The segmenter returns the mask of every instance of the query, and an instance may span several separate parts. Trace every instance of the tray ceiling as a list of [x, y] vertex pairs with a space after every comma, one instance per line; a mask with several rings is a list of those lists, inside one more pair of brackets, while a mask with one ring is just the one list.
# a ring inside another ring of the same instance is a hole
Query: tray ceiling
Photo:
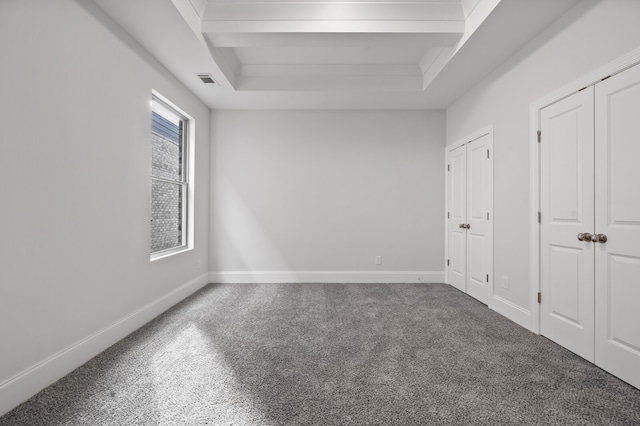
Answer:
[[[508, 19], [524, 19], [517, 11], [530, 12], [525, 21], [514, 27], [512, 22], [501, 46], [492, 47], [487, 57], [502, 60], [573, 4], [576, 0], [443, 0], [436, 1], [378, 0], [290, 0], [286, 1], [260, 0], [95, 0], [95, 2], [212, 108], [442, 108], [466, 85], [476, 82], [498, 64], [480, 60], [475, 71], [451, 66], [475, 55], [467, 48], [484, 39], [495, 43]], [[211, 73], [217, 81], [217, 86], [204, 88], [196, 84], [198, 73]], [[445, 77], [449, 70], [468, 79], [454, 82]]]
[[[258, 1], [195, 1], [191, 4], [198, 13], [200, 31], [212, 55], [223, 71], [225, 81], [237, 91], [383, 90], [422, 91], [426, 85], [425, 76], [431, 66], [437, 66], [436, 58], [447, 50], [453, 50], [464, 34], [467, 20], [482, 0], [459, 1], [419, 1], [411, 2], [389, 1]], [[486, 14], [497, 4], [498, 0], [483, 0], [486, 7], [475, 14]]]

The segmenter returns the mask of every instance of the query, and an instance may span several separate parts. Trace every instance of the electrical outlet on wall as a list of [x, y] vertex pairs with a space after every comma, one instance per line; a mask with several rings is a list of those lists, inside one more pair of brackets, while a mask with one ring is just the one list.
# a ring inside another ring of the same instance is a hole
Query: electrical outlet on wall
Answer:
[[501, 277], [503, 278], [502, 283], [502, 287], [505, 289], [509, 289], [509, 277], [505, 276]]
[[381, 265], [382, 263], [382, 257], [380, 256], [375, 256], [375, 264], [377, 265]]

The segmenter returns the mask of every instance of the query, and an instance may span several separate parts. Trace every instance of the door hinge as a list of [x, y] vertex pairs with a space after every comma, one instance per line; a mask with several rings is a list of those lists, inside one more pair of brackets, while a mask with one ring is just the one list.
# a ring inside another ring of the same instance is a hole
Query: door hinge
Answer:
[[537, 301], [540, 305], [541, 301], [541, 292], [538, 292], [537, 297]]
[[490, 152], [488, 148], [487, 151], [487, 158], [490, 158]]
[[488, 284], [489, 280], [489, 274], [487, 274], [486, 277], [486, 281]]
[[538, 223], [541, 223], [541, 212], [538, 212]]
[[450, 218], [450, 212], [447, 212], [447, 218]]
[[608, 76], [607, 76], [601, 79], [601, 81], [603, 81], [610, 78], [612, 76], [610, 75]]
[[447, 266], [451, 265], [450, 264], [450, 260], [448, 258], [447, 260]]
[[539, 129], [537, 132], [537, 142], [540, 143], [541, 141], [541, 132]]
[[487, 220], [489, 220], [490, 214], [489, 216], [489, 212], [487, 212]]
[[447, 167], [447, 171], [450, 171], [450, 166], [448, 163]]

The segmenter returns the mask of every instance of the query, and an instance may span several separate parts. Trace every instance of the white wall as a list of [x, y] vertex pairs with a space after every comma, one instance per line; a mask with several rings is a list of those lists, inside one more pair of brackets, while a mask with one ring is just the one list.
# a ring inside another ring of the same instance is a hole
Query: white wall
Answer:
[[[495, 226], [494, 259], [495, 293], [512, 307], [502, 306], [503, 311], [519, 322], [527, 321], [525, 313], [534, 307], [530, 298], [529, 255], [530, 194], [529, 189], [530, 158], [529, 109], [532, 102], [560, 88], [599, 67], [640, 46], [640, 0], [583, 0], [481, 83], [466, 94], [447, 110], [447, 144], [453, 143], [490, 123], [494, 123], [495, 151]], [[510, 286], [508, 290], [502, 288], [502, 276], [510, 277]], [[511, 309], [514, 305], [523, 309]]]
[[[91, 3], [68, 0], [3, 0], [0, 4], [0, 148], [0, 222], [3, 226], [0, 241], [0, 414], [85, 361], [206, 282], [208, 267], [208, 206], [209, 110]], [[158, 90], [196, 119], [196, 172], [195, 250], [151, 263], [149, 259], [150, 233], [150, 100], [152, 88]]]
[[[212, 112], [210, 268], [215, 271], [289, 271], [289, 274], [275, 274], [271, 280], [349, 281], [378, 280], [417, 281], [419, 274], [375, 274], [381, 272], [422, 271], [421, 280], [429, 280], [427, 272], [436, 272], [442, 281], [444, 232], [443, 228], [444, 184], [444, 112], [422, 111], [240, 111], [222, 110]], [[232, 276], [216, 275], [215, 280], [252, 280], [246, 275]], [[359, 271], [364, 273], [349, 276], [321, 273]], [[376, 266], [373, 261], [377, 255], [382, 256], [382, 265]], [[300, 271], [314, 271], [322, 274], [301, 274]], [[255, 280], [270, 280], [260, 273]]]

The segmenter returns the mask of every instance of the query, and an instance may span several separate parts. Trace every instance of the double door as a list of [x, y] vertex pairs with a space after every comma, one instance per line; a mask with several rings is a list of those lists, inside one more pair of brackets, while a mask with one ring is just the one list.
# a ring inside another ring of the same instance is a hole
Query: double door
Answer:
[[450, 150], [448, 154], [448, 166], [447, 193], [448, 205], [447, 218], [448, 226], [447, 275], [449, 284], [470, 295], [485, 304], [489, 303], [492, 259], [492, 222], [491, 211], [493, 191], [493, 173], [491, 149], [492, 143], [492, 133], [486, 133], [476, 139]]
[[541, 110], [540, 185], [541, 226], [540, 231], [540, 330], [542, 334], [633, 385], [640, 388], [640, 66], [635, 66], [572, 95]]

